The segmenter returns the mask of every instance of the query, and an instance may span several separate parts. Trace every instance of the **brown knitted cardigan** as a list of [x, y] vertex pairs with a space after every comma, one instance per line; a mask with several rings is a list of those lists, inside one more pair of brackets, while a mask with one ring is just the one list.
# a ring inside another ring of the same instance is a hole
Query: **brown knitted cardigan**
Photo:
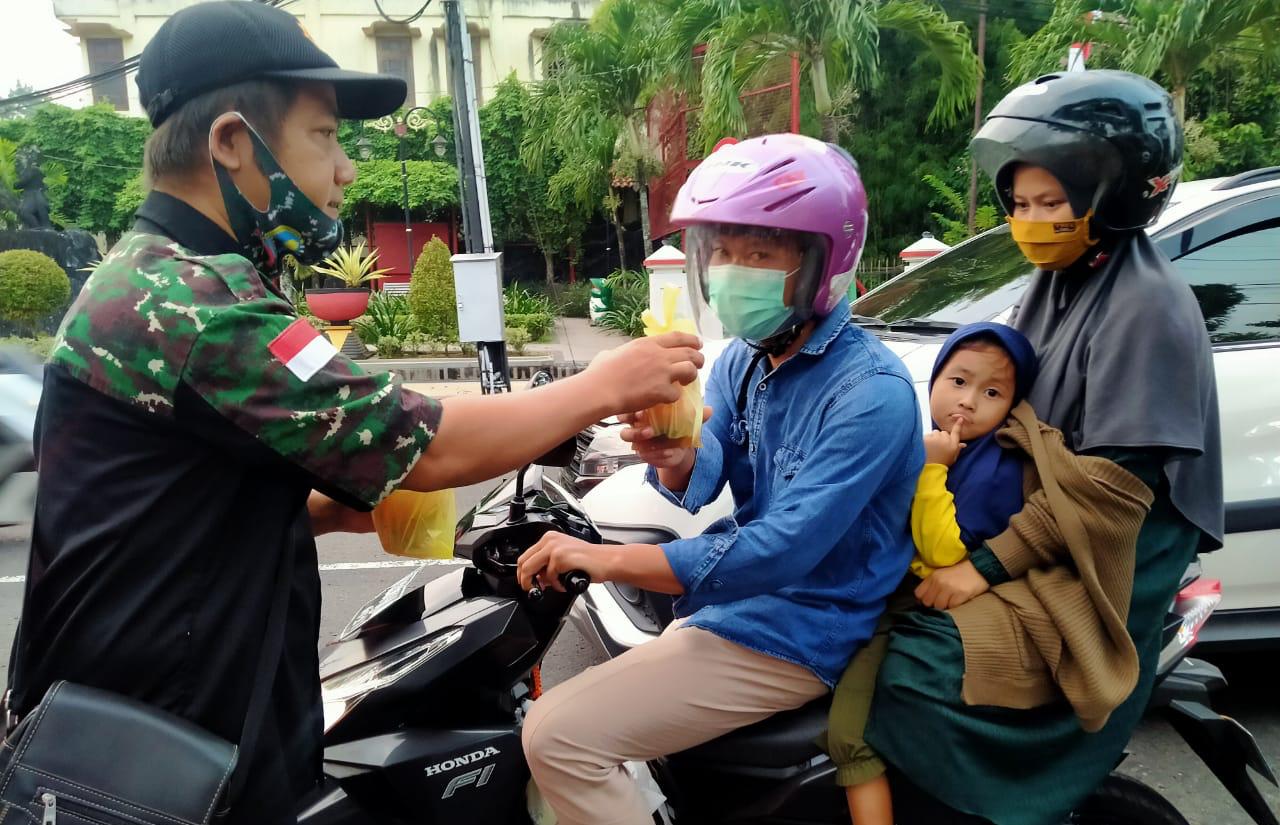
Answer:
[[1021, 450], [1028, 458], [1024, 480], [1024, 509], [1011, 518], [1008, 529], [986, 543], [1013, 579], [950, 611], [961, 637], [965, 654], [963, 697], [966, 704], [1028, 709], [1066, 697], [1086, 732], [1099, 730], [1135, 687], [1139, 669], [1137, 653], [1126, 627], [1133, 582], [1136, 540], [1154, 495], [1139, 479], [1110, 460], [1074, 454], [1065, 447], [1061, 432], [1038, 421], [1029, 404], [1022, 402], [996, 437], [1004, 447]]

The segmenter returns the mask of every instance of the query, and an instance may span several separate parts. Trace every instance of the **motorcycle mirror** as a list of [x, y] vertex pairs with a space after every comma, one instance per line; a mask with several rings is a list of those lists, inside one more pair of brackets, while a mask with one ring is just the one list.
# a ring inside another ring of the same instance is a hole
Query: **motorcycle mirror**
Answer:
[[554, 378], [550, 371], [544, 369], [540, 369], [532, 375], [527, 385], [529, 389], [540, 387], [548, 384], [552, 382]]

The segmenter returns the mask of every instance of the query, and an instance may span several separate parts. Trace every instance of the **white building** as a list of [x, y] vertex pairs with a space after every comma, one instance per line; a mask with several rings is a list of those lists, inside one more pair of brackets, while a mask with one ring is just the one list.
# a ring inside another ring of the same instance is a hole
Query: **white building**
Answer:
[[[284, 8], [298, 17], [316, 42], [344, 68], [387, 73], [406, 79], [411, 105], [424, 105], [449, 91], [442, 2], [433, 0], [420, 18], [411, 23], [390, 22], [411, 17], [422, 8], [424, 0], [296, 0]], [[601, 0], [462, 0], [472, 40], [477, 91], [481, 104], [492, 95], [495, 85], [513, 71], [522, 82], [541, 77], [542, 40], [557, 20], [588, 19]], [[100, 72], [127, 57], [139, 54], [169, 15], [200, 0], [53, 0], [54, 13], [80, 41], [85, 74]], [[112, 103], [119, 110], [144, 116], [132, 75], [107, 79], [94, 86], [94, 99]]]

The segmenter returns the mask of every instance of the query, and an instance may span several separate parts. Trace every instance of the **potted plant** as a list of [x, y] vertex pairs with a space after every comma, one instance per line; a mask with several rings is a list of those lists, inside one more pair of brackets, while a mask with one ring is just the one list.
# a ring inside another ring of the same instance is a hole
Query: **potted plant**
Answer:
[[377, 251], [366, 252], [363, 241], [354, 247], [340, 247], [332, 257], [311, 267], [316, 275], [336, 278], [345, 285], [338, 288], [306, 289], [307, 305], [314, 316], [334, 324], [345, 324], [363, 314], [367, 308], [370, 296], [369, 282], [383, 278], [390, 268], [375, 269], [378, 255]]

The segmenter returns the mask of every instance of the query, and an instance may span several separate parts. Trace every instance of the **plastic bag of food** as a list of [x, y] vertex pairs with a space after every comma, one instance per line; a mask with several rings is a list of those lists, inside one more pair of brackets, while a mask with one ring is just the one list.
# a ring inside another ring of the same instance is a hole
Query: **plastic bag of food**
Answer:
[[454, 491], [450, 489], [425, 493], [398, 489], [376, 506], [372, 512], [374, 527], [385, 552], [396, 555], [427, 559], [444, 559], [453, 557], [455, 532], [457, 518]]
[[[647, 415], [656, 435], [667, 437], [686, 447], [700, 447], [704, 407], [699, 380], [695, 378], [693, 382], [683, 387], [681, 398], [673, 403], [656, 405], [648, 409]], [[682, 288], [674, 286], [663, 286], [663, 302], [664, 318], [660, 321], [647, 309], [642, 315], [646, 337], [675, 331], [696, 334], [696, 327], [692, 319], [678, 316], [677, 308]]]

